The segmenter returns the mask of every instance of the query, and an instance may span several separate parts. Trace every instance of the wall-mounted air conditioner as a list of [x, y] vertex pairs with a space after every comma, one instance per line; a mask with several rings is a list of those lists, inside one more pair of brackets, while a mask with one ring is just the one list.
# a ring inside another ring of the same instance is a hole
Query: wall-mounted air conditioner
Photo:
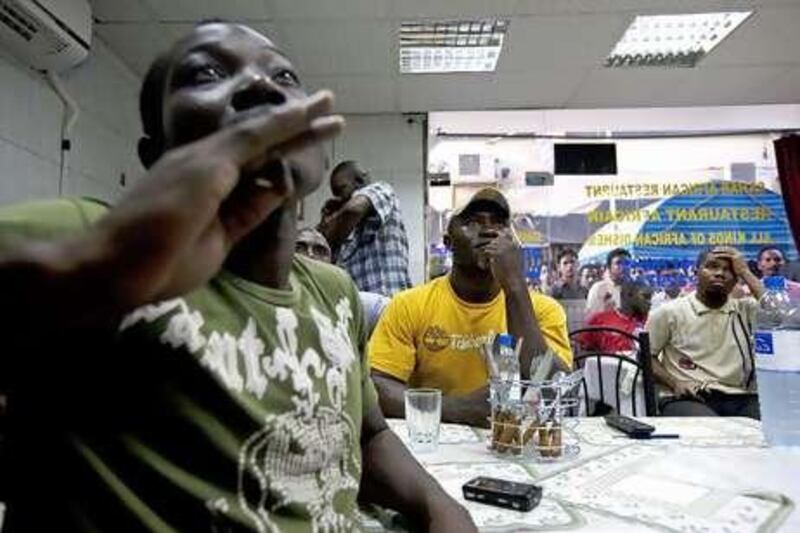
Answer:
[[8, 50], [34, 69], [42, 71], [59, 72], [69, 69], [84, 60], [88, 55], [91, 43], [92, 26], [91, 9], [87, 0], [0, 0], [0, 46]]

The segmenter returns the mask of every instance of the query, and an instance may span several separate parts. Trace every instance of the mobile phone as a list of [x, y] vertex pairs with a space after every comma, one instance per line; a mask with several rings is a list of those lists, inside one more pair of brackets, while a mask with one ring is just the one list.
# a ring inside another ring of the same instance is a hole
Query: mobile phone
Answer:
[[464, 499], [519, 511], [530, 511], [538, 505], [541, 499], [542, 493], [541, 487], [531, 484], [516, 482], [481, 476], [473, 479], [462, 486]]

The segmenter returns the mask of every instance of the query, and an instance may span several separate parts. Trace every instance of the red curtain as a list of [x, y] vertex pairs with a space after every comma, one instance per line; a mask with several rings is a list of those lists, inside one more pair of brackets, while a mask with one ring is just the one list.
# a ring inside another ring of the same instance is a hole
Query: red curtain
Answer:
[[796, 247], [800, 242], [800, 135], [789, 135], [775, 141], [774, 145], [782, 195]]

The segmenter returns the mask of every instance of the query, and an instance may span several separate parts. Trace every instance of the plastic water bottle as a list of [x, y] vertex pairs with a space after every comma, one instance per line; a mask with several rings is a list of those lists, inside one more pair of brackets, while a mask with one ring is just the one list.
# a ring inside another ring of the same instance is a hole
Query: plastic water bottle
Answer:
[[514, 337], [509, 334], [499, 334], [495, 340], [493, 348], [493, 359], [496, 366], [500, 389], [503, 400], [509, 400], [516, 401], [521, 398], [521, 390], [519, 382], [520, 376], [520, 364], [515, 350], [516, 342]]
[[800, 302], [790, 300], [786, 290], [784, 277], [774, 276], [764, 279], [766, 291], [760, 300], [755, 337], [756, 367], [762, 425], [765, 436], [771, 445], [786, 446], [800, 446], [800, 321], [796, 320], [800, 313]]

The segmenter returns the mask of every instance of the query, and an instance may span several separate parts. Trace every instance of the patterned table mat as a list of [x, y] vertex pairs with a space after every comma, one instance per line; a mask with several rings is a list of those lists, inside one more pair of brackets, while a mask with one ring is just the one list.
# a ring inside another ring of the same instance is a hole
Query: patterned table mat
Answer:
[[742, 492], [716, 487], [712, 479], [705, 479], [697, 473], [681, 472], [680, 461], [673, 457], [677, 449], [632, 444], [575, 464], [572, 468], [539, 480], [547, 495], [580, 508], [674, 531], [720, 533], [762, 533], [775, 530], [794, 508], [793, 502], [784, 495], [763, 491]]
[[[716, 418], [708, 417], [697, 418], [687, 417], [652, 417], [650, 418], [636, 418], [656, 427], [656, 434], [680, 434], [680, 439], [659, 439], [636, 441], [640, 444], [653, 446], [674, 445], [697, 447], [767, 447], [759, 422], [748, 418], [720, 417]], [[615, 446], [624, 445], [631, 442], [626, 436], [606, 425], [602, 417], [580, 418], [574, 430], [580, 441], [597, 446]]]
[[[452, 463], [446, 464], [428, 465], [427, 470], [441, 484], [445, 491], [467, 509], [476, 525], [482, 531], [551, 531], [577, 528], [585, 524], [583, 517], [576, 511], [551, 498], [544, 497], [536, 508], [528, 512], [513, 511], [465, 500], [461, 489], [465, 483], [478, 476], [496, 477], [506, 480], [534, 483], [534, 478], [523, 465], [508, 463], [495, 463], [491, 464], [477, 463]], [[365, 531], [407, 531], [407, 525], [396, 513], [373, 507], [361, 512]]]
[[442, 484], [443, 488], [469, 511], [478, 528], [482, 531], [500, 531], [569, 529], [578, 527], [584, 524], [582, 517], [552, 498], [544, 497], [536, 508], [528, 512], [513, 511], [464, 500], [461, 488], [465, 483], [478, 476], [494, 477], [506, 480], [533, 483], [535, 478], [521, 465], [512, 463], [478, 464], [457, 463], [428, 466], [428, 471]]
[[[481, 442], [481, 438], [477, 432], [471, 427], [457, 424], [445, 423], [441, 423], [440, 428], [439, 445], [465, 444]], [[408, 445], [408, 433], [404, 419], [387, 419], [387, 423], [389, 427], [400, 439], [406, 445]]]

